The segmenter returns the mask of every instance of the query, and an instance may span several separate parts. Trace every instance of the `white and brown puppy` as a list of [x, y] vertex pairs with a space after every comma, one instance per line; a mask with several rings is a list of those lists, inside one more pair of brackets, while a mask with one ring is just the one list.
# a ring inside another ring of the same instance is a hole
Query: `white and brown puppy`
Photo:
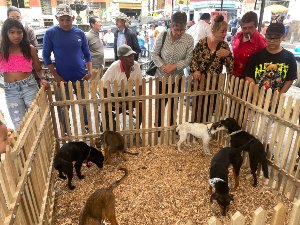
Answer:
[[177, 132], [179, 133], [180, 137], [179, 141], [177, 142], [178, 150], [179, 151], [181, 151], [180, 147], [183, 142], [187, 139], [187, 135], [190, 134], [196, 137], [197, 138], [201, 138], [203, 142], [204, 152], [207, 154], [211, 154], [209, 148], [209, 142], [211, 138], [211, 136], [217, 132], [218, 132], [225, 129], [220, 123], [211, 123], [207, 124], [197, 123], [192, 123], [186, 122], [177, 126], [176, 131]]

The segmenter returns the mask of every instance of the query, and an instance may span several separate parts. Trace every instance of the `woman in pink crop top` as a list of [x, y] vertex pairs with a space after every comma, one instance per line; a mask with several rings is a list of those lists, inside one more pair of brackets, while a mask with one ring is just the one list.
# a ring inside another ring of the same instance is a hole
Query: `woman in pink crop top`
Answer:
[[41, 86], [48, 88], [49, 84], [47, 80], [45, 80], [44, 74], [40, 63], [38, 57], [36, 49], [32, 46], [28, 42], [25, 30], [21, 22], [17, 20], [9, 18], [4, 23], [1, 32], [2, 38], [0, 48], [0, 70], [4, 75], [4, 87], [7, 106], [12, 120], [16, 129], [35, 97], [38, 91], [38, 86], [31, 72], [33, 67], [41, 79]]

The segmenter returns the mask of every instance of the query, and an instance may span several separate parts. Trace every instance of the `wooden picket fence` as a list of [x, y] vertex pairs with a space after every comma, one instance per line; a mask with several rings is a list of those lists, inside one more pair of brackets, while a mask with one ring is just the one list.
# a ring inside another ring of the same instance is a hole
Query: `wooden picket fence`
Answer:
[[25, 116], [17, 131], [15, 133], [15, 137], [12, 141], [12, 147], [6, 151], [5, 157], [0, 164], [0, 224], [18, 224], [22, 225], [43, 224], [51, 224], [52, 215], [54, 203], [54, 180], [52, 176], [55, 145], [55, 139], [50, 114], [49, 101], [45, 91], [42, 88], [38, 93], [28, 112]]
[[[113, 128], [113, 120], [116, 120], [116, 130], [125, 135], [128, 146], [141, 146], [176, 143], [175, 136], [176, 125], [186, 121], [193, 122], [213, 122], [228, 117], [234, 117], [244, 129], [260, 139], [268, 149], [268, 156], [270, 167], [270, 174], [269, 185], [295, 202], [293, 211], [287, 219], [284, 214], [285, 208], [281, 203], [275, 207], [273, 215], [272, 224], [282, 224], [283, 219], [291, 224], [299, 224], [300, 206], [299, 198], [300, 188], [300, 165], [294, 170], [300, 142], [299, 112], [300, 100], [294, 101], [293, 97], [288, 97], [284, 94], [279, 98], [278, 93], [273, 94], [243, 80], [221, 74], [220, 76], [209, 76], [200, 82], [188, 80], [186, 88], [186, 77], [174, 81], [165, 79], [143, 79], [140, 94], [138, 81], [128, 81], [128, 93], [123, 82], [119, 91], [116, 82], [112, 85], [108, 85], [105, 97], [102, 82], [84, 82], [82, 89], [79, 82], [58, 85], [54, 83], [51, 90], [46, 93], [41, 90], [22, 123], [14, 141], [14, 146], [6, 155], [0, 166], [0, 224], [51, 224], [54, 201], [54, 192], [52, 172], [52, 163], [55, 152], [61, 144], [68, 141], [83, 140], [90, 143], [105, 130]], [[264, 224], [265, 212], [262, 208], [258, 208], [254, 213], [252, 225]], [[244, 216], [237, 212], [232, 218], [231, 223], [240, 225], [245, 224]], [[217, 138], [221, 144], [228, 145], [227, 140], [220, 134]], [[217, 218], [210, 218], [207, 224], [220, 224]], [[161, 126], [157, 126], [159, 113], [163, 121]], [[165, 105], [166, 101], [170, 102], [174, 100], [174, 107], [173, 112], [169, 103]], [[88, 122], [84, 124], [84, 113], [86, 108]], [[162, 82], [162, 93], [158, 92], [159, 82]], [[176, 124], [171, 124], [170, 119], [173, 114]], [[159, 100], [163, 101], [162, 106], [158, 111]], [[76, 85], [77, 93], [73, 93], [73, 85]], [[71, 93], [68, 100], [66, 89]], [[63, 120], [66, 124], [66, 131], [63, 127]], [[171, 91], [173, 82], [176, 88]], [[138, 123], [140, 116], [142, 124]]]

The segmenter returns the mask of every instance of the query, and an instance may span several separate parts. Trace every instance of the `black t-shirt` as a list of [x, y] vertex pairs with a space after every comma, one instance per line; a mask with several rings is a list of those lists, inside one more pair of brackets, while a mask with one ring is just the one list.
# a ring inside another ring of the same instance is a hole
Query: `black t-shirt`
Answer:
[[261, 87], [265, 87], [266, 89], [270, 88], [274, 91], [275, 90], [281, 91], [280, 90], [286, 81], [291, 81], [297, 79], [297, 66], [296, 61], [292, 53], [284, 49], [281, 52], [274, 54], [269, 53], [265, 48], [253, 54], [249, 59], [244, 70], [243, 75], [253, 78], [257, 84]]

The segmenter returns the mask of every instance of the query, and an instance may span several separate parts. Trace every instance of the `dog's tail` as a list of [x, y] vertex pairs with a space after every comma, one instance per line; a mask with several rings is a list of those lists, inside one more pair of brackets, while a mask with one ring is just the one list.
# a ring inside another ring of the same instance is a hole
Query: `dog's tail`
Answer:
[[261, 165], [262, 167], [263, 174], [265, 178], [269, 179], [268, 165], [267, 162], [266, 154], [267, 153], [263, 152], [264, 155], [261, 157], [262, 159]]
[[128, 175], [128, 170], [126, 168], [120, 167], [119, 170], [121, 170], [125, 172], [124, 176], [120, 179], [116, 181], [116, 182], [111, 185], [110, 185], [108, 189], [111, 189], [112, 190], [122, 183], [122, 182]]

